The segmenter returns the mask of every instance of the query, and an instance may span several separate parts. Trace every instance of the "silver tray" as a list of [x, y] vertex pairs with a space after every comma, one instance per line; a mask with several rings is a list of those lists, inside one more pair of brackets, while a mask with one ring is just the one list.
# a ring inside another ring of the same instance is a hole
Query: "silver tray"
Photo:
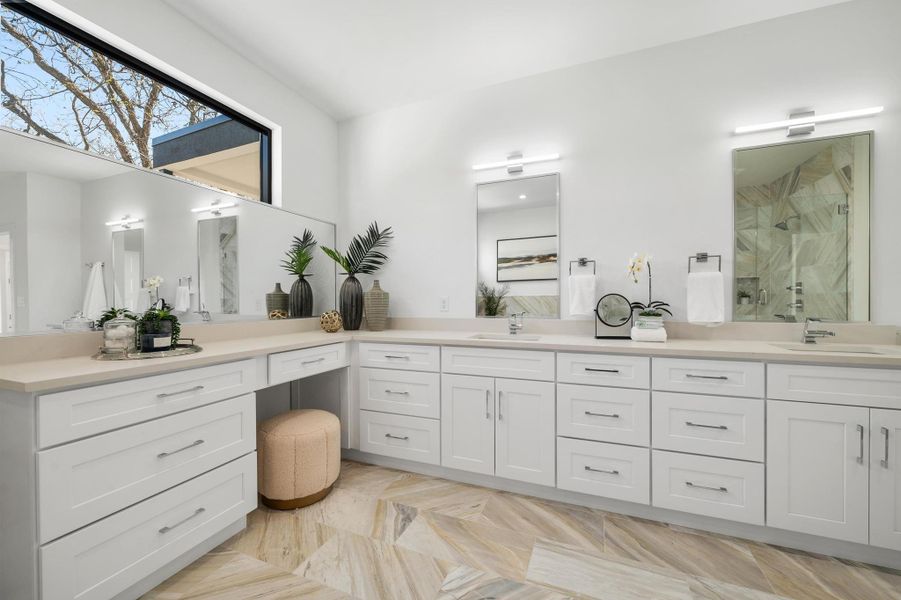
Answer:
[[203, 348], [195, 344], [190, 345], [178, 346], [173, 349], [150, 352], [114, 353], [107, 353], [99, 352], [91, 357], [97, 360], [110, 361], [133, 360], [138, 360], [182, 356], [201, 352]]

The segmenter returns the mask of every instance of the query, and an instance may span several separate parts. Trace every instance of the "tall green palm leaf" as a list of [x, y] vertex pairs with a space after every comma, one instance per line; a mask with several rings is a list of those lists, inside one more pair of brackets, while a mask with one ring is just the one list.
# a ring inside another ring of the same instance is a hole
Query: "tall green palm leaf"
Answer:
[[356, 235], [349, 244], [347, 252], [343, 255], [331, 248], [322, 246], [322, 251], [338, 264], [348, 275], [367, 274], [372, 274], [376, 272], [387, 262], [388, 258], [380, 249], [386, 248], [393, 235], [391, 226], [381, 230], [376, 222], [372, 222], [364, 234]]
[[294, 236], [292, 245], [290, 250], [285, 253], [286, 258], [282, 260], [282, 266], [285, 270], [294, 275], [300, 277], [305, 275], [305, 271], [313, 259], [312, 248], [318, 245], [311, 230], [305, 229], [301, 237]]

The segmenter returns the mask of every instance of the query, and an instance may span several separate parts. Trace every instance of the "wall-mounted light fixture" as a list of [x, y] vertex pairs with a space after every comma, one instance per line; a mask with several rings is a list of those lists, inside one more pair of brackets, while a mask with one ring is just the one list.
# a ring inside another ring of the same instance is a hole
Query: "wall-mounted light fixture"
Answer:
[[508, 174], [517, 174], [523, 172], [523, 165], [528, 164], [558, 160], [561, 156], [557, 153], [524, 157], [521, 152], [516, 152], [508, 155], [507, 159], [502, 161], [472, 165], [472, 169], [476, 171], [493, 169], [506, 167]]
[[209, 212], [214, 215], [219, 216], [222, 210], [228, 208], [236, 207], [236, 202], [224, 202], [217, 200], [208, 206], [202, 207], [192, 208], [190, 212], [196, 213]]
[[744, 134], [771, 130], [783, 128], [787, 128], [787, 135], [792, 136], [813, 133], [816, 123], [821, 123], [852, 119], [875, 115], [881, 113], [885, 108], [881, 106], [817, 115], [813, 110], [789, 114], [789, 119], [759, 124], [738, 127], [734, 130], [734, 134]]
[[105, 225], [109, 227], [120, 227], [124, 229], [130, 229], [134, 225], [143, 222], [143, 219], [137, 218], [133, 218], [126, 214], [121, 220], [115, 221], [106, 222]]

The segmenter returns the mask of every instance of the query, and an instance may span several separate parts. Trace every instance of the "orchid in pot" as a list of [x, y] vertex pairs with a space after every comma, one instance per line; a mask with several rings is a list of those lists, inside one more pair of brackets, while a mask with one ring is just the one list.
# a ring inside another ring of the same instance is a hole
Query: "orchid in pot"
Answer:
[[633, 311], [639, 311], [634, 325], [639, 329], [658, 329], [663, 327], [663, 314], [672, 315], [667, 302], [652, 300], [652, 285], [651, 256], [647, 254], [641, 255], [635, 253], [629, 261], [627, 272], [633, 283], [639, 283], [641, 273], [647, 270], [648, 292], [648, 303], [632, 302], [630, 306]]

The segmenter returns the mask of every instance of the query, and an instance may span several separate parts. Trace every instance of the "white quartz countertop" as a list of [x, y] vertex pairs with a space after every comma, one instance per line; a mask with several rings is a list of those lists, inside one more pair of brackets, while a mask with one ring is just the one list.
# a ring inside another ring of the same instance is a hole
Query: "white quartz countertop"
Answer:
[[506, 348], [669, 357], [702, 358], [873, 367], [901, 367], [901, 346], [866, 345], [879, 350], [885, 354], [871, 354], [844, 352], [822, 352], [786, 349], [768, 341], [673, 339], [664, 343], [636, 342], [629, 340], [597, 340], [590, 336], [542, 334], [534, 341], [513, 337], [502, 339], [476, 339], [477, 332], [405, 330], [389, 330], [382, 332], [359, 331], [330, 334], [322, 332], [307, 332], [242, 338], [204, 343], [199, 339], [203, 352], [179, 357], [125, 361], [99, 361], [87, 356], [80, 356], [0, 365], [0, 389], [22, 392], [42, 392], [57, 389], [91, 385], [256, 357], [274, 353], [354, 340], [362, 342], [449, 345], [491, 348]]

